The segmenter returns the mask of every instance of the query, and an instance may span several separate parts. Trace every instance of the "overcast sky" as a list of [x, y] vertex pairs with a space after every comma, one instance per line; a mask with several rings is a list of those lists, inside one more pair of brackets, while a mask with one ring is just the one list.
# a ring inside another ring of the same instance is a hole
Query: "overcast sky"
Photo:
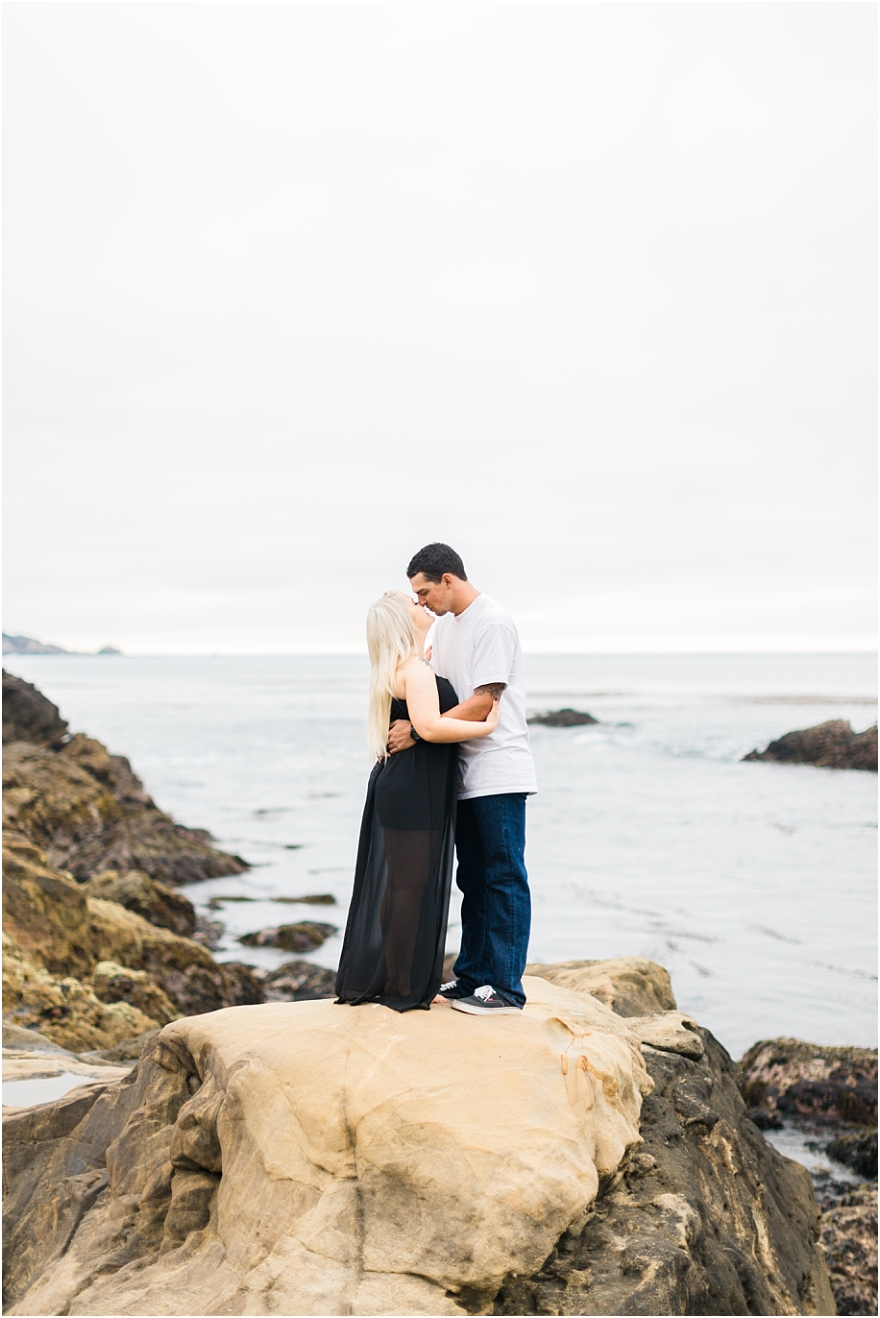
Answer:
[[81, 649], [112, 643], [131, 653], [280, 653], [361, 648], [365, 607], [385, 588], [406, 585], [403, 568], [421, 543], [444, 538], [461, 551], [472, 581], [511, 609], [529, 650], [869, 648], [874, 642], [876, 375], [876, 6], [867, 4], [368, 3], [7, 3], [4, 15], [4, 266], [6, 586], [4, 628]]

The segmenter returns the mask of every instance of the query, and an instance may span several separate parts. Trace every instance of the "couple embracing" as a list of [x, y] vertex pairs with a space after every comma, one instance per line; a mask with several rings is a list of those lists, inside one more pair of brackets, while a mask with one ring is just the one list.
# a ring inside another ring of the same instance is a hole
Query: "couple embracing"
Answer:
[[[372, 669], [367, 738], [377, 761], [370, 777], [359, 840], [354, 887], [336, 983], [338, 1003], [380, 1003], [400, 1012], [442, 1002], [472, 1015], [518, 1013], [526, 1002], [521, 980], [526, 961], [530, 924], [530, 899], [524, 858], [526, 797], [536, 792], [535, 770], [528, 742], [521, 652], [517, 631], [508, 613], [469, 582], [460, 556], [446, 544], [434, 543], [417, 552], [406, 570], [414, 595], [389, 591], [369, 609], [366, 634]], [[461, 948], [450, 981], [441, 984], [450, 891], [456, 851], [456, 881], [463, 895]]]

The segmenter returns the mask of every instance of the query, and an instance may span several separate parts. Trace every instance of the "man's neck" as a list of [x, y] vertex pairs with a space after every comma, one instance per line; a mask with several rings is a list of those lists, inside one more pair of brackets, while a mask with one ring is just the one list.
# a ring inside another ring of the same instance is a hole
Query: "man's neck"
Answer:
[[469, 583], [462, 583], [460, 595], [457, 591], [455, 600], [451, 610], [456, 617], [460, 616], [473, 602], [479, 596], [480, 592], [475, 589]]

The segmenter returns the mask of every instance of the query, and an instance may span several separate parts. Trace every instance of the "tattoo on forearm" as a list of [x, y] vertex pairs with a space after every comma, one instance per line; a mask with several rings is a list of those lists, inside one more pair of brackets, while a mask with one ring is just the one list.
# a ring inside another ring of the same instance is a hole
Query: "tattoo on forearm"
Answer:
[[493, 699], [499, 699], [506, 688], [507, 683], [492, 683], [476, 687], [474, 695], [485, 694], [489, 694]]

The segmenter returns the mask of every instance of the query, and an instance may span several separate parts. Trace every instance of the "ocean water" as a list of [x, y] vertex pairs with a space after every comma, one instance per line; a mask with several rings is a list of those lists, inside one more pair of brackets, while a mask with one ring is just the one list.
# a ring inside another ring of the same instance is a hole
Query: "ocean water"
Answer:
[[[528, 804], [528, 863], [534, 902], [530, 958], [541, 962], [638, 954], [660, 961], [670, 972], [679, 1006], [712, 1030], [735, 1058], [757, 1039], [788, 1034], [818, 1043], [876, 1045], [876, 896], [877, 780], [874, 774], [740, 761], [743, 754], [788, 731], [842, 716], [859, 731], [876, 720], [876, 663], [873, 654], [707, 656], [525, 656], [530, 708], [537, 711], [571, 705], [591, 712], [600, 724], [574, 729], [531, 728], [540, 792]], [[240, 854], [254, 866], [247, 874], [193, 885], [184, 891], [201, 910], [211, 898], [250, 897], [205, 913], [226, 925], [219, 957], [273, 966], [288, 958], [285, 953], [240, 947], [238, 936], [267, 925], [308, 918], [341, 926], [309, 959], [335, 968], [341, 944], [369, 763], [363, 737], [368, 668], [362, 657], [138, 658], [10, 655], [4, 666], [40, 686], [72, 724], [128, 757], [159, 805], [187, 825], [210, 828], [220, 846]], [[282, 905], [276, 899], [331, 893], [337, 906]], [[460, 910], [453, 900], [447, 947], [457, 947]]]

